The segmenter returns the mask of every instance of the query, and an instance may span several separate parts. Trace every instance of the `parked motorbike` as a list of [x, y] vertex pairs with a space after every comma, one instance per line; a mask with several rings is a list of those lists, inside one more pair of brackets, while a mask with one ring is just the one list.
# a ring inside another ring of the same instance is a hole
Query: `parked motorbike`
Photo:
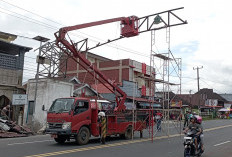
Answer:
[[189, 131], [186, 134], [185, 138], [184, 136], [184, 157], [198, 156], [199, 157], [202, 155], [201, 145], [200, 138], [198, 140], [198, 152], [196, 152], [195, 140], [194, 142], [196, 135], [196, 131]]

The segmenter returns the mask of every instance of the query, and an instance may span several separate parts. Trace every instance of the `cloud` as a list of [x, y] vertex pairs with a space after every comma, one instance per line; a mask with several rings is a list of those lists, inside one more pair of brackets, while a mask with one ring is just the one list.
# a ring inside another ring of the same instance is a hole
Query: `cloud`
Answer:
[[[219, 91], [232, 92], [232, 88], [230, 89], [232, 82], [230, 78], [232, 70], [231, 53], [231, 39], [232, 33], [231, 29], [232, 23], [229, 19], [231, 14], [231, 6], [229, 1], [225, 0], [196, 0], [192, 1], [180, 0], [146, 0], [142, 1], [134, 0], [133, 4], [129, 1], [122, 0], [112, 1], [101, 0], [97, 1], [81, 0], [50, 1], [42, 0], [33, 0], [35, 1], [23, 0], [19, 1], [15, 0], [9, 0], [8, 2], [15, 6], [10, 5], [1, 1], [0, 5], [11, 12], [1, 9], [0, 10], [14, 15], [13, 16], [0, 12], [1, 24], [0, 22], [1, 31], [31, 37], [38, 35], [44, 36], [54, 41], [54, 34], [60, 27], [74, 25], [89, 22], [124, 16], [136, 15], [140, 17], [167, 10], [184, 6], [186, 8], [175, 13], [182, 18], [188, 21], [188, 25], [179, 26], [171, 28], [171, 50], [175, 57], [181, 57], [183, 64], [182, 72], [183, 80], [182, 88], [186, 92], [190, 90], [196, 90], [196, 72], [192, 68], [195, 66], [205, 66], [200, 71], [200, 75], [203, 79], [200, 86], [204, 87], [213, 88]], [[134, 38], [121, 40], [112, 44], [115, 46], [106, 46], [92, 51], [93, 52], [113, 59], [128, 58], [134, 59], [149, 64], [149, 57], [151, 46], [150, 33], [144, 33]], [[87, 34], [91, 35], [90, 39], [99, 40], [95, 38], [103, 39], [104, 41], [110, 38], [115, 38], [119, 33], [119, 25], [113, 24], [108, 27], [104, 26], [83, 30], [76, 32], [80, 39]], [[157, 32], [155, 51], [160, 53], [167, 52], [168, 46], [166, 42], [166, 30], [161, 30]], [[39, 44], [34, 41], [30, 41], [27, 39], [19, 38], [15, 43], [30, 47], [37, 48]], [[35, 58], [36, 52], [31, 51], [25, 55]], [[23, 20], [14, 16], [18, 16], [22, 18], [21, 14], [30, 17]], [[29, 22], [30, 18], [38, 20], [39, 21]], [[136, 55], [134, 51], [141, 53], [144, 55]], [[44, 22], [48, 26], [42, 26]], [[24, 9], [16, 8], [15, 5]], [[123, 52], [122, 47], [127, 50]], [[31, 63], [24, 62], [30, 66]], [[13, 14], [13, 11], [19, 14]], [[50, 29], [48, 25], [53, 26]], [[97, 44], [94, 40], [93, 44]], [[74, 36], [74, 39], [78, 37]]]

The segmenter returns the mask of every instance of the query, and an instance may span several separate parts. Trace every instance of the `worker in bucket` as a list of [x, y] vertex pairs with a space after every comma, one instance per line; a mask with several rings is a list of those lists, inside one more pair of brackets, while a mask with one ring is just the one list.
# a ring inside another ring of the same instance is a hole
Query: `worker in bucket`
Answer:
[[101, 134], [100, 132], [101, 139], [101, 143], [104, 144], [105, 144], [106, 132], [106, 120], [105, 113], [102, 111], [98, 113], [98, 116], [100, 124], [100, 128]]

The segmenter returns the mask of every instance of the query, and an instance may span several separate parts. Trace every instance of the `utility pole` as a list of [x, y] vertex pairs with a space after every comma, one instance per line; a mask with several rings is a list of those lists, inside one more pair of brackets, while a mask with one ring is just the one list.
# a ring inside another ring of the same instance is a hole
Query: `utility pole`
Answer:
[[39, 73], [39, 69], [40, 63], [39, 58], [41, 54], [41, 51], [42, 43], [45, 42], [49, 41], [50, 39], [40, 36], [35, 36], [37, 37], [31, 38], [38, 41], [40, 41], [39, 54], [38, 53], [37, 67], [37, 71], [35, 77], [36, 82], [35, 84], [35, 88], [34, 103], [33, 110], [32, 121], [32, 125], [31, 123], [32, 127], [31, 125], [33, 131], [35, 131], [35, 126], [34, 128], [35, 122], [34, 124], [35, 118], [35, 111], [36, 107], [37, 91], [38, 85]]
[[198, 93], [200, 89], [199, 84], [199, 69], [202, 69], [203, 67], [204, 66], [198, 67], [199, 66], [195, 67], [197, 68], [193, 67], [193, 70], [197, 70], [197, 74], [198, 88]]
[[191, 113], [192, 111], [193, 106], [192, 103], [192, 90], [189, 91], [190, 97], [189, 95], [191, 107]]

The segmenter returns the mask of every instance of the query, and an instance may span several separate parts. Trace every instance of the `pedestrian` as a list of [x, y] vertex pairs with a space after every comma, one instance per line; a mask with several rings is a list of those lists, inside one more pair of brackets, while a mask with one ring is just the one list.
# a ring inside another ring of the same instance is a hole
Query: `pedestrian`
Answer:
[[156, 119], [157, 127], [157, 131], [159, 131], [160, 133], [161, 129], [161, 125], [162, 117], [162, 113], [158, 111], [156, 114], [155, 119]]
[[9, 120], [9, 117], [8, 117], [10, 110], [10, 105], [8, 105], [4, 107], [1, 112], [2, 119]]
[[185, 115], [184, 116], [185, 120], [184, 118], [184, 128], [189, 125], [189, 111], [186, 111]]

